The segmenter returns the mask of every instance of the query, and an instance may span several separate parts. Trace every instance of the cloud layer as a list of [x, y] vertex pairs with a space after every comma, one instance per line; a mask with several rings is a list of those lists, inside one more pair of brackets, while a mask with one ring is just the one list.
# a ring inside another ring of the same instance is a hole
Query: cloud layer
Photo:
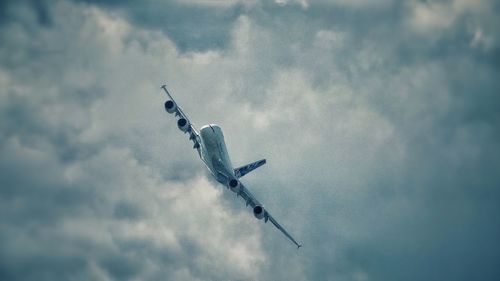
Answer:
[[[26, 1], [1, 4], [0, 43], [0, 279], [10, 280], [382, 280], [494, 280], [498, 278], [500, 220], [496, 218], [500, 208], [500, 168], [499, 61], [498, 5], [492, 1], [380, 1], [301, 1], [161, 2], [61, 1]], [[298, 251], [271, 226], [256, 221], [242, 203], [209, 177], [185, 138], [162, 108], [164, 97], [159, 87], [164, 81], [196, 125], [220, 123], [235, 167], [266, 157], [268, 164], [244, 178], [245, 184], [305, 247]]]

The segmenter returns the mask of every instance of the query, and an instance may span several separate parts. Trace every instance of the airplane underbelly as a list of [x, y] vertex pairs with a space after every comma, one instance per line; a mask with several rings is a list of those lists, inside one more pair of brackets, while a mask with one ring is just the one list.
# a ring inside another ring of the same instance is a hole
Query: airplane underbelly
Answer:
[[222, 131], [219, 126], [215, 125], [209, 125], [201, 128], [200, 133], [204, 148], [204, 156], [208, 166], [212, 173], [220, 183], [226, 183], [229, 179], [234, 177], [234, 172], [229, 157], [224, 140], [223, 136]]

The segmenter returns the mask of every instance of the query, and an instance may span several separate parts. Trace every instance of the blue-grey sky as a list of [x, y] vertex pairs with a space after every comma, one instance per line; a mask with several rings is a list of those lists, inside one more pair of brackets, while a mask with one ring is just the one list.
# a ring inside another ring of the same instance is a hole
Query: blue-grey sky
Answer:
[[[271, 1], [203, 1], [89, 1], [0, 1], [0, 280], [452, 280], [498, 280], [500, 276], [500, 20], [500, 4], [495, 0], [397, 1], [393, 0]], [[303, 246], [299, 251], [274, 228], [256, 220], [242, 202], [211, 179], [185, 136], [176, 128], [175, 120], [162, 110], [165, 98], [159, 86], [165, 83], [198, 128], [210, 122], [221, 125], [235, 167], [266, 157], [269, 163], [242, 180]]]

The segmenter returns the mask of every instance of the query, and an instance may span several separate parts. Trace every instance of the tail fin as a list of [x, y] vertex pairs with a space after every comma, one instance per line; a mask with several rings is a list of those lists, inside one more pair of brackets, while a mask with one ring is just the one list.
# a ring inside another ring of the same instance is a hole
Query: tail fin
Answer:
[[238, 178], [242, 177], [253, 170], [265, 164], [266, 163], [266, 159], [262, 159], [262, 160], [257, 161], [247, 165], [234, 169], [235, 175]]

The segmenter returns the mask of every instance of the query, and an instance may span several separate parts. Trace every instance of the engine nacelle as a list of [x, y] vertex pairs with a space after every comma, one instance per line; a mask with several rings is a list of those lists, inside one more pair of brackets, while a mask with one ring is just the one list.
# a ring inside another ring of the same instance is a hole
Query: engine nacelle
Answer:
[[165, 110], [169, 113], [171, 114], [175, 112], [177, 108], [177, 106], [175, 102], [171, 100], [169, 100], [165, 102], [164, 107], [165, 105]]
[[231, 179], [228, 183], [227, 186], [228, 184], [228, 186], [233, 192], [238, 193], [240, 190], [240, 185], [239, 181], [235, 179]]
[[184, 118], [180, 118], [177, 122], [177, 125], [180, 130], [184, 132], [187, 132], [189, 128], [189, 122], [185, 119]]
[[260, 219], [264, 218], [265, 214], [265, 210], [263, 206], [258, 205], [253, 208], [253, 213], [256, 218], [260, 220]]

